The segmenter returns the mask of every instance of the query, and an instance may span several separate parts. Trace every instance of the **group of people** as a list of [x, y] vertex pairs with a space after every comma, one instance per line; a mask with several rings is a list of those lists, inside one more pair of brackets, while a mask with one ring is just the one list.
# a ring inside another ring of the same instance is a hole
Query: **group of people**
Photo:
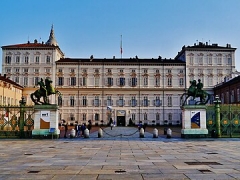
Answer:
[[[89, 134], [92, 127], [92, 123], [90, 119], [88, 122], [88, 125], [85, 124], [87, 123], [80, 124], [76, 124], [75, 127], [75, 137], [80, 137], [84, 136], [84, 132], [86, 128], [89, 130]], [[64, 138], [68, 137], [67, 136], [68, 126], [67, 122], [65, 126], [65, 131]]]

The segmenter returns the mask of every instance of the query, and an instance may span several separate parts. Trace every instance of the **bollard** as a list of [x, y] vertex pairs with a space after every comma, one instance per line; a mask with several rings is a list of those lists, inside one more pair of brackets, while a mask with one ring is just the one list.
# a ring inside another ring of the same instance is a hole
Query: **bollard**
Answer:
[[169, 127], [167, 130], [167, 138], [171, 138], [172, 134], [172, 131]]
[[73, 128], [70, 132], [70, 138], [74, 138], [75, 136], [75, 130]]
[[84, 138], [89, 138], [89, 130], [86, 128], [84, 131]]
[[144, 138], [144, 130], [145, 129], [141, 128], [139, 133], [139, 137], [142, 138]]
[[104, 137], [103, 136], [103, 132], [101, 128], [99, 128], [98, 133], [98, 138]]
[[153, 134], [153, 138], [158, 138], [158, 130], [155, 128], [154, 127]]

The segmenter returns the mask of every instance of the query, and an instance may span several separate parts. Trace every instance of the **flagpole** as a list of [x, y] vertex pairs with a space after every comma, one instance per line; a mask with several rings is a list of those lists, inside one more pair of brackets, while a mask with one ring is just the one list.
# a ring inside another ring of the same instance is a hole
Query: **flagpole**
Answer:
[[123, 53], [122, 48], [122, 34], [121, 36], [121, 40], [120, 47], [121, 58], [122, 60], [122, 51]]

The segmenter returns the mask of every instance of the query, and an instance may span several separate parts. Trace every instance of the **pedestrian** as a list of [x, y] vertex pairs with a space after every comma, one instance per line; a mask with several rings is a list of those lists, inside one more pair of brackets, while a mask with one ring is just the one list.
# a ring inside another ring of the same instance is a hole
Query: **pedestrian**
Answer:
[[83, 123], [81, 126], [82, 136], [84, 136], [84, 132], [86, 128], [85, 124]]
[[67, 138], [68, 125], [66, 122], [65, 127], [65, 131], [64, 138]]
[[81, 133], [81, 125], [79, 123], [78, 128], [78, 132], [77, 136], [80, 137]]
[[90, 119], [88, 122], [88, 126], [87, 127], [89, 131], [89, 134], [92, 127], [92, 123]]
[[138, 125], [138, 126], [139, 132], [140, 130], [143, 126], [141, 120]]
[[76, 134], [75, 132], [75, 137], [78, 137], [79, 129], [79, 127], [77, 123], [75, 124], [75, 128]]
[[111, 131], [113, 126], [113, 121], [111, 117], [110, 119], [110, 123]]

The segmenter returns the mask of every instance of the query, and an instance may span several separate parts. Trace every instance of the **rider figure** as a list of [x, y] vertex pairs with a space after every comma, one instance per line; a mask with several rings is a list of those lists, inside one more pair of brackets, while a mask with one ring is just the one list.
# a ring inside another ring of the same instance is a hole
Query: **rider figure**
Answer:
[[202, 82], [201, 84], [201, 79], [198, 79], [197, 90], [196, 88], [195, 95], [196, 98], [196, 95], [202, 92], [203, 84]]
[[41, 81], [38, 82], [38, 84], [40, 87], [40, 89], [39, 90], [43, 92], [44, 96], [47, 97], [47, 90], [44, 83], [43, 79], [41, 77]]

